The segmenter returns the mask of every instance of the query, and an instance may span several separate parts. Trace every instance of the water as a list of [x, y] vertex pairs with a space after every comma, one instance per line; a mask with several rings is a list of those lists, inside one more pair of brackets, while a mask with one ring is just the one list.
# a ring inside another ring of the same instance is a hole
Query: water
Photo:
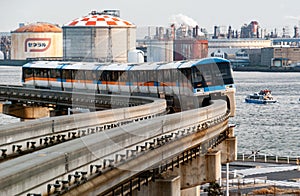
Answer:
[[[21, 85], [21, 67], [9, 66], [0, 66], [0, 84], [3, 85]], [[21, 121], [19, 120], [21, 119], [6, 115], [0, 113], [0, 126], [6, 124], [18, 122]]]
[[[260, 150], [260, 153], [269, 155], [288, 156], [300, 156], [300, 104], [299, 100], [300, 96], [300, 73], [276, 73], [254, 72], [234, 72], [234, 76], [237, 89], [236, 96], [236, 116], [232, 120], [237, 126], [235, 132], [238, 138], [238, 153], [250, 153], [254, 151]], [[246, 95], [266, 88], [272, 90], [273, 97], [277, 99], [279, 103], [265, 105], [245, 103], [244, 99]]]
[[[260, 152], [268, 155], [291, 156], [300, 156], [300, 77], [300, 73], [275, 73], [253, 72], [234, 72], [234, 76], [237, 89], [236, 96], [236, 116], [230, 121], [236, 124], [235, 133], [238, 138], [238, 153], [250, 153], [253, 151], [260, 150]], [[244, 99], [246, 95], [266, 88], [272, 90], [272, 94], [278, 101], [278, 103], [266, 105], [253, 104], [245, 103]], [[0, 66], [0, 84], [13, 85], [21, 85], [21, 67]], [[5, 124], [19, 122], [18, 118], [11, 117], [6, 115], [0, 114], [0, 126]]]

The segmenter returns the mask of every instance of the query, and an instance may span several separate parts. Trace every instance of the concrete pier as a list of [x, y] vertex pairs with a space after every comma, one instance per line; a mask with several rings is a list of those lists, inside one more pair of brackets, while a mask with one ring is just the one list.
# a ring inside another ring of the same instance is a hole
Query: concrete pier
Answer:
[[0, 103], [0, 112], [4, 114], [9, 115], [23, 119], [36, 119], [46, 117], [50, 117], [50, 109], [46, 107], [32, 106], [27, 106], [14, 104]]
[[140, 191], [134, 191], [133, 196], [180, 196], [180, 176], [166, 176], [155, 180], [155, 182], [151, 182], [148, 186], [143, 186]]
[[183, 164], [181, 164], [179, 168], [175, 167], [173, 171], [169, 170], [165, 172], [157, 179], [155, 179], [155, 182], [150, 182], [148, 186], [143, 186], [140, 191], [135, 191], [134, 195], [139, 196], [143, 195], [150, 196], [170, 195], [172, 193], [171, 195], [192, 196], [196, 196], [200, 195], [200, 190], [199, 186], [204, 183], [213, 182], [220, 180], [221, 176], [221, 152], [219, 151], [208, 152], [206, 155], [199, 156], [194, 159], [188, 161]]

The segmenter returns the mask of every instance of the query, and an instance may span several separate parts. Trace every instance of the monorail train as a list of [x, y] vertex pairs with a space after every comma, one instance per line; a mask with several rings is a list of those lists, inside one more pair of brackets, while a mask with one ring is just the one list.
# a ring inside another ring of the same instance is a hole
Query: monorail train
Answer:
[[235, 87], [230, 62], [225, 59], [212, 57], [196, 60], [168, 62], [142, 63], [138, 64], [126, 63], [108, 63], [74, 62], [52, 61], [42, 61], [30, 62], [22, 66], [22, 81], [24, 86], [36, 88], [50, 89], [64, 91], [81, 91], [105, 94], [125, 94], [129, 95], [158, 97], [166, 99], [169, 107], [172, 111], [180, 111], [200, 107], [208, 104], [210, 99], [217, 99], [221, 98], [227, 100], [232, 117], [235, 111]]

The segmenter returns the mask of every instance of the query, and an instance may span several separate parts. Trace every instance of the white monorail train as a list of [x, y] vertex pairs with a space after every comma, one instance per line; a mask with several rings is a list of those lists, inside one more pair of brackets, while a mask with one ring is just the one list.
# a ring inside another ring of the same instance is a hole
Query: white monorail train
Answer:
[[235, 98], [234, 100], [235, 89], [230, 62], [225, 59], [212, 57], [196, 60], [168, 62], [144, 63], [137, 64], [127, 63], [106, 63], [47, 61], [42, 61], [30, 62], [24, 65], [22, 69], [22, 81], [24, 86], [36, 88], [50, 89], [64, 91], [80, 91], [107, 94], [124, 94], [142, 96], [163, 97], [167, 99], [169, 107], [174, 110], [184, 110], [204, 106], [211, 99], [221, 98], [227, 100], [229, 109], [235, 109]]

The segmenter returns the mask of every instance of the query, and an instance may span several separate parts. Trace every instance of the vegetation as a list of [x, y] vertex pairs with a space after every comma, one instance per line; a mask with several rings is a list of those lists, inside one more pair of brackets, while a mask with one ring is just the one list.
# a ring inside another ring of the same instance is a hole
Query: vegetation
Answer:
[[281, 189], [274, 186], [270, 187], [264, 188], [261, 189], [252, 191], [252, 194], [257, 195], [279, 195], [286, 194], [299, 195], [300, 193], [300, 189]]

